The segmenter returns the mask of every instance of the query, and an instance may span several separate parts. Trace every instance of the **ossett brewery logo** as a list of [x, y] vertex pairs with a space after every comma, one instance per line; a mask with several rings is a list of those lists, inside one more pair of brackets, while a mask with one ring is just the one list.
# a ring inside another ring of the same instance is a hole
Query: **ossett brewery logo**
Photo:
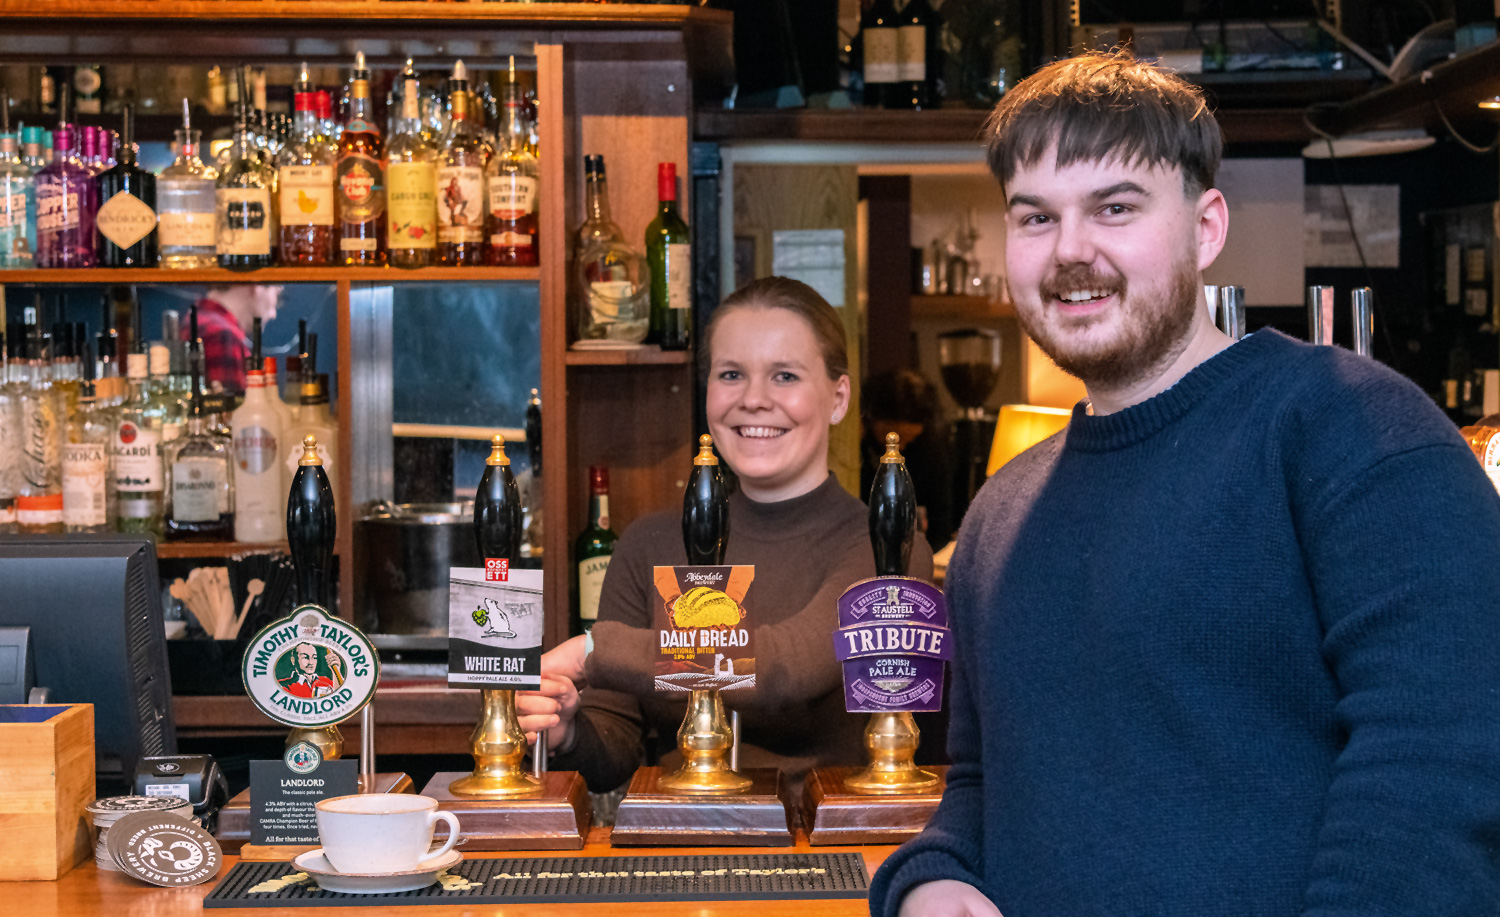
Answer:
[[260, 709], [275, 720], [291, 726], [319, 727], [337, 724], [360, 710], [373, 696], [378, 680], [378, 655], [367, 637], [359, 630], [315, 605], [303, 605], [293, 611], [291, 615], [264, 628], [248, 645], [242, 661], [242, 674], [247, 694]]
[[485, 562], [485, 578], [487, 582], [508, 582], [508, 558], [487, 558]]
[[284, 762], [289, 770], [299, 775], [307, 775], [317, 770], [322, 761], [321, 752], [314, 746], [307, 742], [298, 742], [286, 750], [283, 757]]

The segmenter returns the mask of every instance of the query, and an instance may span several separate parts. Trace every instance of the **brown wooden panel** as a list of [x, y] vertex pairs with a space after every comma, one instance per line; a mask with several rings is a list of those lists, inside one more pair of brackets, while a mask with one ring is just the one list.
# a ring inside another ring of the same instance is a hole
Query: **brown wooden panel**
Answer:
[[856, 166], [766, 165], [739, 165], [734, 172], [734, 216], [736, 236], [750, 236], [756, 240], [756, 277], [771, 275], [773, 233], [778, 230], [842, 229], [845, 237], [845, 306], [839, 310], [849, 342], [851, 401], [847, 417], [830, 431], [829, 464], [843, 486], [857, 496], [860, 477], [859, 438], [859, 382], [863, 375], [861, 360], [861, 319], [856, 301], [858, 259], [857, 240], [858, 179]]
[[549, 585], [544, 594], [545, 627], [544, 644], [550, 647], [566, 637], [568, 625], [568, 527], [558, 524], [568, 518], [568, 425], [566, 415], [566, 371], [563, 361], [568, 335], [566, 308], [566, 166], [567, 160], [563, 49], [560, 45], [540, 44], [536, 46], [538, 91], [539, 147], [542, 192], [539, 215], [541, 394], [543, 405], [543, 439], [544, 455], [543, 498], [548, 524], [544, 530], [543, 572]]

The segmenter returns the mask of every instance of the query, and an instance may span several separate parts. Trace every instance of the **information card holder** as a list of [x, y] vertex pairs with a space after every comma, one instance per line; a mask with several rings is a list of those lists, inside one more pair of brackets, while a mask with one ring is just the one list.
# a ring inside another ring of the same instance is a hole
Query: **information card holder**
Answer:
[[[248, 644], [241, 666], [246, 692], [258, 708], [274, 720], [291, 727], [282, 759], [252, 762], [252, 787], [232, 798], [221, 811], [216, 836], [223, 848], [248, 860], [287, 860], [318, 846], [315, 834], [306, 834], [312, 808], [319, 799], [355, 793], [411, 793], [412, 781], [403, 773], [358, 773], [351, 762], [342, 762], [343, 741], [335, 725], [368, 708], [378, 684], [379, 664], [375, 648], [361, 631], [317, 605], [306, 604], [259, 632]], [[364, 718], [362, 770], [373, 771], [373, 717]], [[276, 794], [275, 805], [265, 799], [251, 799], [258, 792]], [[254, 843], [271, 837], [300, 839], [274, 843]]]
[[840, 629], [834, 634], [835, 657], [843, 664], [847, 711], [871, 713], [863, 738], [869, 762], [865, 768], [815, 767], [803, 788], [802, 817], [811, 844], [901, 843], [921, 831], [937, 807], [945, 785], [946, 768], [918, 768], [913, 761], [920, 735], [911, 713], [934, 712], [941, 710], [945, 662], [951, 655], [946, 607], [940, 590], [925, 581], [905, 577], [915, 528], [916, 505], [914, 488], [899, 451], [899, 438], [893, 433], [887, 436], [886, 449], [869, 495], [870, 531], [878, 576], [852, 585], [838, 601]]
[[421, 793], [438, 801], [441, 809], [455, 813], [463, 827], [464, 851], [575, 850], [583, 848], [593, 811], [583, 779], [575, 772], [546, 772], [544, 755], [534, 755], [531, 775], [520, 768], [527, 746], [516, 716], [515, 691], [540, 688], [540, 661], [543, 630], [543, 572], [510, 568], [507, 558], [486, 558], [486, 568], [455, 568], [450, 573], [449, 686], [482, 688], [483, 712], [472, 739], [476, 766], [474, 773], [437, 772]]

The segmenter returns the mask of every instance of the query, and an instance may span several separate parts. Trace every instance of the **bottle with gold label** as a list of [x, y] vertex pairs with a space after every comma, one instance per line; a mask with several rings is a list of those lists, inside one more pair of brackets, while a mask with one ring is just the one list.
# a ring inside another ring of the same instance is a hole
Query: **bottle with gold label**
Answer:
[[467, 71], [462, 60], [456, 62], [448, 87], [451, 108], [449, 125], [438, 161], [437, 186], [437, 213], [440, 263], [447, 265], [477, 265], [483, 263], [484, 251], [485, 206], [484, 193], [485, 143], [471, 108], [473, 98], [468, 91]]
[[157, 266], [158, 246], [156, 203], [157, 177], [137, 165], [134, 141], [134, 106], [127, 103], [123, 108], [123, 126], [118, 163], [95, 178], [100, 207], [96, 215], [96, 225], [99, 235], [99, 265], [105, 267], [153, 267]]
[[318, 135], [317, 103], [307, 65], [303, 63], [294, 96], [295, 118], [292, 138], [277, 156], [278, 192], [280, 211], [278, 250], [281, 265], [333, 265], [335, 258], [334, 153]]
[[215, 181], [218, 173], [201, 159], [199, 140], [202, 132], [192, 128], [189, 101], [184, 97], [182, 127], [176, 131], [176, 160], [159, 175], [157, 182], [158, 243], [161, 267], [175, 269], [190, 269], [212, 267], [216, 265], [215, 208]]
[[423, 134], [421, 119], [421, 88], [412, 60], [408, 58], [399, 83], [399, 112], [393, 122], [394, 132], [386, 151], [386, 175], [388, 191], [388, 218], [387, 241], [389, 262], [399, 268], [418, 268], [432, 265], [436, 259], [436, 150]]
[[385, 263], [386, 189], [383, 165], [383, 145], [370, 88], [370, 75], [363, 52], [358, 51], [348, 90], [348, 113], [339, 142], [336, 172], [336, 200], [339, 258], [345, 265], [381, 265]]
[[503, 119], [498, 139], [499, 144], [486, 169], [489, 227], [489, 249], [487, 263], [496, 266], [529, 266], [537, 264], [537, 198], [539, 183], [538, 162], [530, 147], [525, 99], [515, 73], [515, 58], [510, 57], [508, 78], [503, 97]]

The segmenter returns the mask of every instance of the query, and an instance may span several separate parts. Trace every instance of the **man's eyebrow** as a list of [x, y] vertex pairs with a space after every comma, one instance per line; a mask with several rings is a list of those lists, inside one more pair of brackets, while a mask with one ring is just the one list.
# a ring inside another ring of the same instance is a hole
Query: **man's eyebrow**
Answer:
[[1042, 205], [1042, 198], [1032, 195], [1018, 194], [1009, 198], [1008, 207], [1015, 207], [1020, 206], [1040, 208]]
[[1135, 182], [1126, 180], [1088, 194], [1090, 199], [1096, 201], [1122, 194], [1136, 194], [1149, 197], [1151, 193]]

